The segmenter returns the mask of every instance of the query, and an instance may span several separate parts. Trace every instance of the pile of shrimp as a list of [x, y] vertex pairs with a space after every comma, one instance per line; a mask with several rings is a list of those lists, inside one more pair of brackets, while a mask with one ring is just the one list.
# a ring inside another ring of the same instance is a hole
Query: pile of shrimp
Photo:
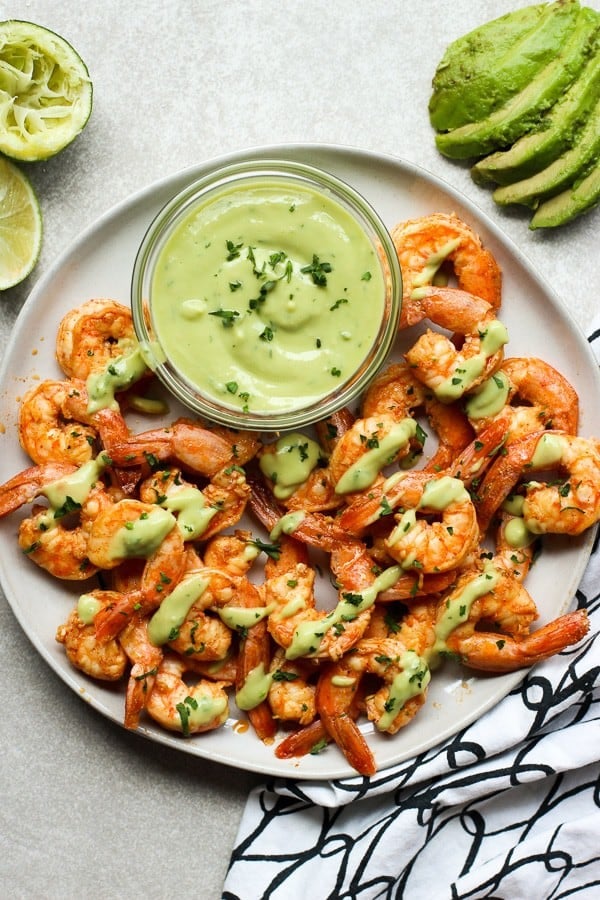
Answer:
[[[307, 433], [266, 437], [186, 417], [136, 433], [127, 422], [127, 413], [165, 416], [166, 409], [137, 344], [129, 309], [115, 300], [89, 300], [67, 314], [58, 327], [56, 355], [63, 377], [39, 382], [20, 402], [19, 441], [33, 464], [0, 487], [0, 516], [20, 512], [17, 541], [24, 556], [56, 578], [81, 583], [79, 600], [55, 634], [71, 664], [91, 678], [124, 684], [124, 725], [133, 730], [150, 720], [185, 737], [222, 727], [233, 715], [284, 759], [321, 751], [334, 741], [355, 771], [368, 776], [377, 770], [367, 733], [391, 735], [410, 724], [426, 700], [430, 680], [447, 656], [476, 672], [511, 672], [537, 663], [583, 639], [589, 627], [586, 610], [572, 611], [534, 630], [538, 610], [524, 583], [546, 534], [578, 535], [600, 520], [600, 441], [578, 435], [578, 396], [567, 380], [543, 359], [506, 357], [507, 332], [499, 317], [502, 285], [500, 267], [472, 229], [453, 214], [437, 214], [399, 224], [392, 232], [403, 276], [402, 341], [410, 349], [376, 376], [355, 410], [342, 409]], [[336, 594], [335, 603], [323, 608], [323, 584]], [[436, 436], [434, 453], [425, 446], [430, 432]]]

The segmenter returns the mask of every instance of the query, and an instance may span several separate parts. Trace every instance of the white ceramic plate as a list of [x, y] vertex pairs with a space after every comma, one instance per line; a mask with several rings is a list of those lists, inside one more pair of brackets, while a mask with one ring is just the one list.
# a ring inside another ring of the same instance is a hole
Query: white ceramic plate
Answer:
[[[0, 436], [0, 484], [31, 463], [18, 445], [16, 426], [18, 401], [28, 387], [40, 378], [61, 377], [53, 352], [58, 321], [70, 309], [92, 297], [110, 297], [129, 303], [130, 279], [136, 251], [149, 224], [164, 203], [189, 182], [215, 166], [250, 158], [288, 158], [317, 165], [348, 181], [372, 203], [389, 227], [401, 220], [440, 211], [455, 212], [476, 229], [503, 267], [504, 283], [501, 316], [509, 331], [508, 355], [538, 355], [557, 367], [578, 389], [581, 402], [581, 433], [600, 434], [597, 399], [600, 393], [600, 379], [587, 343], [557, 298], [514, 245], [464, 197], [427, 172], [393, 158], [325, 145], [293, 145], [261, 148], [215, 160], [171, 176], [114, 208], [88, 229], [56, 263], [34, 289], [20, 315], [0, 373], [0, 421], [5, 429]], [[66, 683], [96, 709], [119, 725], [123, 721], [124, 689], [91, 681], [68, 664], [62, 647], [53, 639], [58, 625], [65, 621], [83, 587], [56, 581], [23, 557], [16, 543], [18, 514], [0, 522], [0, 579], [14, 613], [37, 650]], [[426, 705], [412, 723], [392, 738], [374, 733], [371, 725], [364, 726], [381, 770], [423, 751], [463, 728], [501, 700], [523, 676], [472, 677], [450, 663], [434, 675]], [[260, 773], [307, 779], [331, 779], [355, 775], [335, 746], [302, 760], [282, 761], [275, 758], [272, 746], [264, 746], [251, 731], [236, 731], [237, 718], [232, 717], [222, 729], [186, 740], [146, 723], [140, 730], [150, 739], [191, 754]], [[589, 556], [592, 535], [588, 534], [572, 542], [552, 541], [526, 583], [540, 608], [540, 625], [568, 608]]]

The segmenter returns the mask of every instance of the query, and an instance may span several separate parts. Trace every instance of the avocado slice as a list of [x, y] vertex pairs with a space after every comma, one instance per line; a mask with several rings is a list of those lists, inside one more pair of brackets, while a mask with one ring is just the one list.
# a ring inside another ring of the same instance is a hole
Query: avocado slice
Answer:
[[465, 125], [450, 132], [436, 135], [436, 144], [441, 153], [452, 158], [462, 159], [481, 156], [492, 150], [507, 147], [525, 133], [538, 125], [542, 114], [553, 105], [579, 74], [582, 70], [593, 48], [600, 21], [600, 15], [590, 8], [580, 9], [574, 27], [560, 52], [525, 88], [500, 109], [495, 111], [482, 121]]
[[552, 163], [547, 168], [524, 180], [497, 188], [493, 194], [494, 201], [500, 205], [519, 204], [537, 207], [540, 201], [573, 184], [591, 165], [600, 162], [600, 98], [595, 109], [577, 137], [575, 145]]
[[596, 51], [584, 70], [563, 96], [544, 117], [537, 131], [525, 133], [509, 150], [497, 152], [482, 159], [473, 167], [471, 174], [475, 183], [492, 182], [505, 185], [513, 183], [529, 177], [546, 167], [572, 145], [581, 123], [586, 119], [600, 95], [600, 53]]
[[479, 27], [450, 44], [438, 66], [432, 82], [433, 90], [429, 105], [429, 113], [432, 126], [438, 131], [447, 131], [485, 118], [522, 90], [558, 53], [573, 25], [579, 9], [579, 0], [558, 0], [553, 3], [530, 6], [504, 15]]
[[596, 164], [589, 174], [575, 185], [552, 197], [540, 205], [530, 221], [529, 228], [533, 230], [540, 228], [548, 228], [557, 227], [568, 223], [580, 215], [594, 208], [600, 201], [600, 165]]

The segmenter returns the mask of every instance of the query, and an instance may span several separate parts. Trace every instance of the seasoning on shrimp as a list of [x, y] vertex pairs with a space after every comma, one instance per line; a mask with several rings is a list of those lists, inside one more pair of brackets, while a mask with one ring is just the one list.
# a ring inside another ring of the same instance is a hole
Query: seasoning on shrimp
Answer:
[[[589, 626], [585, 610], [569, 613], [532, 631], [539, 609], [524, 585], [541, 539], [549, 532], [577, 535], [600, 519], [600, 441], [578, 435], [578, 400], [574, 388], [544, 360], [504, 356], [507, 332], [499, 318], [501, 270], [472, 230], [453, 215], [440, 214], [401, 224], [393, 231], [404, 275], [403, 333], [428, 321], [401, 361], [392, 363], [371, 382], [357, 410], [341, 410], [316, 425], [314, 434], [291, 433], [264, 445], [259, 435], [184, 417], [134, 434], [126, 421], [132, 380], [149, 381], [127, 308], [112, 300], [91, 300], [66, 315], [58, 327], [57, 358], [66, 378], [41, 382], [25, 396], [19, 415], [20, 444], [36, 463], [0, 486], [0, 517], [22, 510], [17, 540], [26, 557], [57, 578], [82, 581], [80, 600], [56, 633], [70, 663], [90, 677], [123, 684], [125, 727], [134, 729], [148, 720], [187, 739], [225, 725], [233, 699], [260, 741], [271, 743], [280, 728], [296, 728], [274, 750], [278, 759], [314, 753], [334, 742], [350, 765], [366, 776], [378, 767], [360, 720], [366, 717], [378, 732], [391, 735], [413, 724], [439, 664], [450, 655], [476, 671], [509, 672], [547, 658], [584, 637]], [[440, 285], [441, 270], [452, 264], [459, 287]], [[247, 512], [268, 534], [237, 526]], [[495, 538], [495, 554], [482, 549], [484, 538]], [[437, 447], [429, 453], [428, 430], [436, 433]], [[329, 606], [320, 594], [329, 575]]]
[[458, 282], [458, 287], [484, 299], [496, 310], [501, 303], [501, 270], [490, 251], [484, 248], [477, 234], [454, 214], [439, 213], [399, 223], [392, 229], [391, 235], [399, 257], [403, 282], [403, 303], [410, 305], [413, 290], [432, 283], [444, 263], [451, 263]]

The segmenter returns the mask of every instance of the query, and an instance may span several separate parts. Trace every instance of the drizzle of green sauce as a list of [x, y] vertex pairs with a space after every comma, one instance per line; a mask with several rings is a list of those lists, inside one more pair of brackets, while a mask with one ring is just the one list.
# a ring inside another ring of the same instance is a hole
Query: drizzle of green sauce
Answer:
[[97, 614], [102, 608], [101, 602], [91, 593], [85, 593], [79, 597], [77, 605], [77, 613], [80, 620], [86, 625], [93, 624], [94, 619]]
[[215, 697], [209, 694], [203, 694], [200, 687], [192, 690], [191, 696], [194, 702], [185, 701], [188, 729], [192, 731], [210, 723], [215, 719], [223, 717], [228, 709], [228, 700], [226, 695], [219, 697]]
[[504, 346], [508, 340], [508, 333], [503, 323], [495, 318], [480, 329], [482, 335], [479, 353], [462, 361], [455, 368], [452, 375], [433, 388], [436, 397], [443, 402], [449, 402], [459, 399], [465, 392], [471, 388], [475, 381], [484, 371], [487, 360]]
[[513, 495], [509, 495], [502, 505], [501, 509], [513, 516], [522, 516], [523, 510], [524, 497], [522, 495], [514, 494]]
[[160, 606], [150, 619], [148, 626], [148, 635], [150, 642], [156, 646], [161, 646], [174, 638], [187, 616], [192, 606], [202, 595], [210, 583], [198, 573], [194, 573], [185, 577], [162, 602]]
[[88, 397], [87, 413], [92, 414], [104, 408], [109, 408], [118, 411], [119, 407], [115, 397], [117, 391], [124, 390], [140, 379], [146, 371], [146, 365], [140, 347], [136, 345], [132, 350], [111, 360], [100, 373], [91, 373], [86, 382]]
[[274, 527], [271, 531], [269, 536], [271, 541], [275, 542], [280, 538], [282, 534], [289, 535], [293, 534], [301, 524], [305, 517], [306, 513], [302, 510], [298, 510], [284, 515], [280, 518]]
[[285, 654], [287, 659], [293, 659], [303, 656], [314, 656], [318, 651], [320, 645], [327, 631], [335, 625], [355, 619], [359, 614], [373, 605], [378, 594], [392, 587], [402, 574], [401, 566], [392, 566], [382, 572], [369, 587], [356, 594], [348, 592], [342, 595], [342, 599], [330, 613], [318, 620], [301, 622], [296, 628], [292, 641]]
[[303, 596], [297, 596], [291, 598], [284, 606], [275, 610], [271, 615], [274, 622], [280, 622], [295, 615], [302, 610], [306, 608], [306, 602]]
[[277, 499], [287, 499], [307, 480], [313, 470], [318, 464], [321, 453], [319, 446], [314, 440], [300, 433], [292, 433], [281, 437], [275, 442], [275, 453], [265, 453], [261, 455], [259, 466], [261, 470], [273, 483], [273, 493]]
[[546, 433], [541, 436], [536, 445], [531, 461], [532, 467], [536, 469], [540, 469], [553, 466], [561, 461], [566, 445], [564, 438], [560, 435]]
[[265, 673], [263, 662], [251, 670], [246, 677], [242, 686], [237, 692], [235, 696], [235, 701], [240, 710], [251, 710], [257, 706], [266, 699], [270, 687], [273, 679], [271, 673]]
[[504, 537], [508, 545], [515, 549], [521, 549], [528, 546], [535, 540], [536, 536], [528, 527], [523, 517], [518, 516], [511, 519], [503, 526]]
[[246, 629], [251, 627], [270, 615], [273, 610], [273, 606], [269, 605], [264, 607], [232, 607], [216, 608], [216, 611], [223, 622], [231, 629]]
[[465, 409], [469, 418], [475, 420], [496, 415], [503, 409], [507, 402], [510, 388], [510, 384], [503, 372], [499, 371], [485, 381], [473, 391], [465, 405]]
[[166, 537], [176, 525], [176, 520], [171, 513], [156, 506], [152, 511], [120, 528], [110, 541], [109, 552], [112, 559], [140, 558], [146, 558], [152, 555], [160, 546]]
[[331, 682], [334, 686], [343, 687], [349, 687], [353, 686], [357, 682], [355, 677], [339, 675], [335, 675], [331, 678]]
[[399, 451], [406, 447], [410, 439], [416, 435], [417, 427], [417, 421], [411, 418], [405, 418], [391, 429], [390, 433], [378, 441], [378, 445], [368, 450], [353, 464], [346, 471], [339, 480], [335, 488], [336, 493], [343, 494], [366, 489], [373, 484], [381, 470], [392, 462]]
[[392, 724], [398, 713], [409, 699], [422, 693], [426, 690], [431, 678], [431, 672], [425, 659], [412, 650], [408, 650], [402, 656], [400, 660], [401, 671], [394, 678], [389, 689], [389, 694], [385, 710], [376, 723], [378, 731], [386, 731]]
[[178, 488], [170, 493], [160, 504], [161, 507], [177, 514], [177, 526], [185, 541], [195, 540], [203, 535], [210, 522], [218, 512], [217, 508], [206, 505], [205, 497], [200, 490], [192, 486]]
[[80, 505], [84, 503], [103, 471], [111, 463], [106, 454], [100, 453], [96, 458], [85, 463], [71, 474], [55, 481], [45, 487], [42, 492], [47, 498], [51, 506], [55, 510], [63, 509], [71, 501]]
[[451, 633], [460, 625], [467, 621], [470, 614], [471, 607], [478, 598], [484, 596], [496, 587], [500, 578], [500, 573], [491, 563], [486, 562], [483, 572], [471, 580], [457, 597], [447, 599], [445, 612], [435, 625], [435, 641], [429, 653], [430, 665], [432, 660], [436, 660], [440, 653], [444, 652], [446, 648], [446, 642]]
[[419, 299], [424, 295], [419, 292], [423, 286], [431, 284], [439, 268], [447, 258], [460, 244], [462, 238], [458, 237], [448, 241], [436, 252], [429, 255], [421, 272], [413, 278], [413, 284], [414, 288], [411, 294], [411, 299]]

